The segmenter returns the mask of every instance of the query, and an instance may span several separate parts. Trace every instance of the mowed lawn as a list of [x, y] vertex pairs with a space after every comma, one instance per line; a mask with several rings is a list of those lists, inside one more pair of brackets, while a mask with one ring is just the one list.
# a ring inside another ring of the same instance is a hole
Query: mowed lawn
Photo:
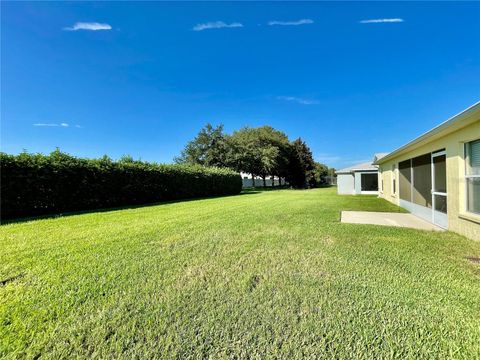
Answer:
[[188, 201], [113, 211], [97, 212], [0, 226], [0, 355], [9, 358], [43, 356], [48, 359], [78, 357], [119, 358], [266, 358], [332, 357], [337, 358], [480, 358], [480, 266], [465, 257], [480, 257], [480, 244], [450, 232], [442, 233], [366, 225], [340, 224], [340, 210], [400, 211], [396, 207], [373, 196], [337, 196], [333, 189], [259, 191], [228, 197]]

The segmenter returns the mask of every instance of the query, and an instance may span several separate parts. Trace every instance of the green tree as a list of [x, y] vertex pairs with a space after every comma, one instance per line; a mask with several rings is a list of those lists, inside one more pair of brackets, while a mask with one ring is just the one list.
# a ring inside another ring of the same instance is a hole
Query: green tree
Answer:
[[291, 185], [297, 188], [314, 187], [316, 186], [314, 173], [315, 165], [312, 153], [307, 144], [299, 138], [292, 143], [292, 149], [290, 157], [288, 179]]
[[197, 164], [209, 166], [227, 167], [252, 175], [252, 186], [255, 186], [255, 177], [261, 176], [265, 187], [267, 176], [276, 177], [280, 179], [285, 178], [295, 187], [314, 187], [317, 182], [315, 176], [315, 166], [311, 152], [306, 143], [299, 139], [291, 143], [286, 134], [269, 126], [264, 126], [256, 128], [245, 127], [236, 131], [231, 135], [223, 134], [223, 126], [214, 127], [208, 123], [192, 141], [188, 142], [181, 155], [174, 160], [178, 163]]
[[326, 178], [329, 174], [329, 169], [327, 165], [320, 163], [315, 163], [314, 175], [317, 186], [321, 185], [325, 185], [327, 183]]
[[264, 170], [264, 163], [265, 159], [262, 159], [262, 151], [261, 153], [259, 138], [256, 129], [246, 127], [234, 132], [228, 139], [227, 165], [240, 172], [248, 173], [252, 175], [252, 186], [255, 187], [255, 176], [261, 175]]
[[[269, 175], [273, 176], [276, 170], [277, 164], [277, 158], [280, 150], [276, 147], [271, 145], [263, 145], [259, 150], [261, 154], [261, 170], [260, 174], [263, 180], [263, 186], [266, 187], [266, 177]], [[272, 187], [274, 182], [272, 178]]]
[[225, 167], [227, 161], [226, 156], [228, 152], [226, 135], [223, 132], [223, 124], [215, 127], [208, 123], [205, 127], [201, 129], [197, 136], [192, 140], [188, 142], [180, 156], [174, 159], [176, 163], [187, 164], [197, 164], [207, 166]]
[[269, 126], [261, 126], [263, 127], [253, 128], [246, 127], [234, 132], [229, 139], [229, 146], [230, 152], [227, 158], [229, 158], [233, 168], [239, 171], [248, 173], [252, 175], [252, 184], [254, 187], [254, 176], [261, 176], [265, 187], [267, 176], [285, 176], [288, 170], [288, 157], [290, 146], [288, 138], [285, 134]]
[[[260, 142], [260, 147], [262, 150], [263, 154], [269, 154], [263, 159], [264, 171], [265, 175], [277, 176], [280, 180], [287, 175], [289, 166], [289, 155], [291, 152], [291, 144], [286, 134], [277, 130], [270, 126], [263, 126], [257, 129]], [[272, 180], [272, 186], [274, 186], [274, 182]]]

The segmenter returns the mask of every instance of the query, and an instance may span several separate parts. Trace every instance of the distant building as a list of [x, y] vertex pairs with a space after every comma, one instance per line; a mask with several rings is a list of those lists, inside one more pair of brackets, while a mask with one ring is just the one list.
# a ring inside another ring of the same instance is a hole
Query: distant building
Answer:
[[[263, 178], [259, 176], [255, 176], [255, 186], [253, 183], [251, 174], [249, 174], [241, 172], [240, 174], [242, 178], [242, 186], [243, 188], [256, 186], [254, 187], [264, 187], [264, 183]], [[279, 177], [275, 176], [267, 176], [265, 182], [265, 186], [267, 187], [278, 186], [280, 185], [280, 181]], [[281, 178], [281, 185], [285, 185], [286, 184], [285, 179]]]
[[373, 161], [358, 164], [342, 169], [336, 171], [337, 177], [337, 190], [338, 194], [352, 195], [359, 194], [378, 194], [378, 166], [373, 163], [388, 154], [386, 153], [379, 153], [374, 156]]
[[331, 186], [337, 185], [337, 177], [335, 176], [325, 176], [324, 179], [325, 183], [329, 185], [333, 185]]

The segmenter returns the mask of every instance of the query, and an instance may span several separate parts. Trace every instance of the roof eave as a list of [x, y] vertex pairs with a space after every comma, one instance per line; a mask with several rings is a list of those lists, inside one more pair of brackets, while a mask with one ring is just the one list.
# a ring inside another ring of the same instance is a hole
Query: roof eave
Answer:
[[[422, 143], [428, 143], [430, 138], [447, 130], [458, 123], [467, 118], [476, 112], [480, 110], [480, 101], [473, 105], [463, 111], [459, 113], [437, 126], [423, 134], [406, 144], [393, 151], [387, 155], [381, 158], [374, 162], [374, 165], [379, 165], [388, 161], [400, 155], [413, 147]], [[456, 131], [462, 127], [451, 130]], [[469, 125], [469, 123], [466, 123], [465, 126]], [[435, 139], [430, 139], [431, 142]]]

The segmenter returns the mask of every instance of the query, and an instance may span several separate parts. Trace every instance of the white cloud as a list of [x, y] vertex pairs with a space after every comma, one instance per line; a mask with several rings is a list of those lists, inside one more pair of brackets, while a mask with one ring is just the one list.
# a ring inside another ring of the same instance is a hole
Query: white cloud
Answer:
[[231, 23], [229, 24], [222, 21], [216, 21], [214, 22], [200, 23], [194, 26], [192, 30], [195, 31], [200, 31], [208, 29], [233, 28], [238, 28], [243, 27], [243, 24], [242, 24], [238, 22]]
[[[36, 123], [32, 125], [36, 127], [70, 127], [70, 124], [66, 123]], [[74, 127], [78, 128], [82, 128], [82, 126], [78, 125], [74, 125]]]
[[404, 20], [400, 18], [387, 18], [383, 19], [376, 19], [362, 20], [359, 22], [363, 24], [378, 23], [399, 23], [404, 22]]
[[277, 99], [291, 102], [295, 102], [304, 105], [310, 105], [319, 104], [319, 102], [318, 100], [310, 99], [306, 99], [297, 97], [289, 96], [278, 96]]
[[71, 27], [67, 27], [63, 28], [63, 30], [70, 31], [87, 30], [91, 31], [106, 30], [110, 30], [112, 29], [111, 25], [105, 23], [91, 22], [77, 22]]
[[301, 20], [293, 21], [272, 21], [268, 22], [268, 25], [272, 26], [276, 25], [285, 26], [295, 26], [309, 24], [313, 24], [314, 22], [313, 20], [309, 19], [299, 19]]

